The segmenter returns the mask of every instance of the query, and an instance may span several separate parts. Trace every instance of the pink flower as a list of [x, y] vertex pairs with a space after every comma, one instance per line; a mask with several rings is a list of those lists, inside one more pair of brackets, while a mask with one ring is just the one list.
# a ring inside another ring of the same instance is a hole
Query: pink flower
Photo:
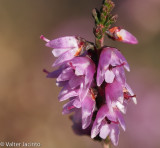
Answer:
[[93, 124], [91, 132], [91, 138], [95, 138], [99, 133], [99, 135], [102, 139], [106, 139], [107, 137], [108, 136], [109, 136], [111, 140], [114, 145], [118, 145], [119, 136], [120, 132], [119, 130], [119, 126], [117, 122], [111, 121], [107, 118], [107, 116], [109, 113], [109, 111], [107, 105], [103, 105], [99, 110], [97, 114], [96, 118]]
[[119, 134], [120, 133], [119, 128], [119, 124], [125, 132], [125, 128], [126, 130], [124, 119], [122, 115], [122, 113], [125, 113], [126, 111], [126, 106], [122, 103], [124, 102], [123, 85], [115, 79], [113, 82], [114, 83], [110, 83], [106, 84], [105, 89], [105, 103], [103, 104], [102, 105], [98, 111], [95, 121], [94, 121], [91, 133], [91, 137], [93, 138], [96, 137], [99, 133], [99, 135], [102, 139], [106, 139], [108, 135], [109, 136], [113, 144], [116, 145], [118, 144]]
[[110, 31], [106, 31], [107, 35], [113, 39], [114, 40], [120, 41], [126, 43], [133, 44], [137, 44], [138, 42], [135, 36], [134, 36], [126, 30], [124, 29], [122, 29], [118, 27], [114, 27], [110, 29], [108, 30]]
[[[111, 111], [114, 109], [112, 108], [116, 108], [123, 113], [126, 113], [126, 109], [124, 105], [123, 106], [124, 100], [124, 86], [119, 82], [116, 79], [112, 82], [114, 83], [110, 83], [106, 84], [105, 89], [105, 95], [106, 103], [110, 111]], [[125, 129], [124, 127], [123, 129]]]
[[[82, 101], [85, 96], [86, 96], [89, 89], [90, 88], [93, 81], [93, 77], [95, 72], [95, 66], [91, 59], [86, 57], [76, 57], [67, 63], [63, 70], [62, 71], [60, 66], [60, 70], [55, 71], [57, 72], [61, 71], [62, 72], [58, 75], [57, 80], [58, 84], [60, 82], [65, 82], [66, 80], [65, 86], [61, 91], [59, 95], [59, 100], [62, 101], [68, 98], [68, 95], [76, 95], [76, 92]], [[54, 73], [53, 71], [52, 73]]]
[[81, 118], [80, 116], [82, 123], [82, 129], [86, 129], [90, 124], [92, 120], [93, 113], [95, 109], [95, 98], [92, 92], [92, 89], [90, 89], [90, 90], [84, 98], [83, 100], [79, 100], [81, 99], [78, 97], [74, 97], [67, 103], [63, 106], [63, 112], [61, 113], [66, 114], [73, 112], [74, 110], [75, 112], [79, 111], [78, 109], [82, 110], [81, 111]]
[[47, 39], [46, 39], [42, 34], [40, 38], [47, 42], [46, 45], [48, 47], [53, 48], [52, 52], [55, 57], [58, 57], [56, 61], [54, 62], [53, 66], [56, 67], [54, 66], [59, 66], [72, 59], [77, 56], [78, 56], [82, 53], [83, 49], [84, 43], [80, 38], [73, 36], [68, 36], [59, 38], [52, 40], [51, 41]]
[[57, 78], [56, 80], [58, 84], [59, 85], [63, 86], [63, 87], [58, 97], [60, 102], [69, 99], [70, 101], [63, 106], [63, 114], [67, 114], [80, 109], [82, 113], [82, 128], [85, 129], [89, 126], [92, 120], [92, 116], [95, 108], [95, 97], [93, 92], [91, 86], [93, 82], [93, 78], [95, 71], [95, 66], [91, 59], [87, 57], [76, 57], [71, 60], [67, 62], [58, 69], [50, 73], [48, 73], [47, 77]]
[[97, 73], [97, 85], [100, 86], [103, 82], [105, 79], [105, 82], [110, 83], [112, 83], [115, 77], [120, 81], [121, 81], [121, 83], [125, 84], [126, 79], [125, 76], [124, 68], [126, 68], [126, 70], [130, 71], [129, 65], [124, 57], [120, 52], [120, 51], [115, 48], [108, 47], [104, 47], [106, 48], [103, 48], [102, 52], [101, 52], [98, 66]]

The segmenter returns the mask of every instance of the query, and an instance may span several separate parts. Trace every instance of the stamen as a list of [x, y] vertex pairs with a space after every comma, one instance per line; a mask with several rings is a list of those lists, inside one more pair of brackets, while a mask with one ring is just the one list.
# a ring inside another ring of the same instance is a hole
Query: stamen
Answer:
[[126, 63], [127, 62], [123, 62], [122, 64], [116, 66], [119, 67], [124, 66]]
[[72, 109], [75, 108], [75, 106], [71, 106], [66, 109], [70, 110]]
[[45, 41], [45, 42], [49, 42], [50, 40], [46, 38], [42, 35], [41, 34], [40, 39], [41, 39]]
[[95, 101], [95, 97], [96, 98], [94, 93], [92, 89], [90, 89], [90, 93], [93, 100]]
[[117, 121], [113, 121], [109, 120], [106, 116], [105, 119], [106, 120], [108, 124], [115, 123], [115, 124], [119, 124], [119, 122]]
[[84, 47], [84, 42], [81, 41], [78, 45], [79, 48], [78, 49], [74, 56], [79, 56], [82, 50], [83, 45]]
[[116, 121], [112, 121], [112, 123], [119, 124], [119, 122], [118, 121], [114, 122]]
[[133, 96], [129, 95], [127, 94], [129, 93], [124, 92], [124, 98], [127, 100], [131, 98], [136, 97], [136, 95], [131, 95]]
[[67, 63], [70, 64], [68, 65], [72, 67], [71, 68], [75, 70], [75, 66], [73, 66], [72, 62]]
[[74, 56], [79, 56], [80, 52], [81, 54], [82, 46], [79, 48], [78, 49]]
[[127, 63], [123, 62], [122, 64], [114, 66], [111, 66], [111, 70], [113, 68], [125, 66], [124, 65]]

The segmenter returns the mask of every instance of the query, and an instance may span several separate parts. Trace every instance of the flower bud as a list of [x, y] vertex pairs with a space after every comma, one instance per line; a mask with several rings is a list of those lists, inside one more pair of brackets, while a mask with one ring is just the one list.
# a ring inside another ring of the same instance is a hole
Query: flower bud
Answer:
[[131, 33], [124, 29], [122, 29], [118, 27], [114, 27], [110, 29], [108, 30], [110, 31], [106, 31], [106, 34], [111, 38], [114, 40], [120, 41], [125, 43], [132, 44], [137, 44], [138, 42], [135, 36], [134, 37]]

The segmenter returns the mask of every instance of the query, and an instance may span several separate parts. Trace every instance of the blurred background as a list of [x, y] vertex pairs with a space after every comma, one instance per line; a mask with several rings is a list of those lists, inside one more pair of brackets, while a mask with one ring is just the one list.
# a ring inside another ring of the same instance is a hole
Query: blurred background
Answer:
[[[61, 112], [63, 103], [59, 103], [57, 97], [60, 90], [55, 84], [55, 80], [51, 79], [46, 79], [46, 74], [41, 71], [45, 68], [50, 71], [53, 70], [51, 66], [54, 60], [51, 49], [44, 46], [44, 41], [39, 39], [40, 35], [44, 34], [47, 38], [52, 39], [69, 35], [78, 35], [85, 38], [90, 41], [94, 41], [94, 37], [92, 31], [94, 24], [91, 14], [93, 8], [100, 8], [101, 0], [23, 0], [0, 0], [0, 90], [0, 141], [15, 142], [40, 142], [42, 148], [101, 148], [101, 144], [92, 140], [88, 137], [84, 136], [78, 136], [74, 134], [71, 128], [72, 123], [67, 116], [62, 116]], [[116, 7], [113, 12], [118, 14], [119, 18], [116, 25], [124, 28], [136, 36], [139, 41], [139, 45], [130, 45], [112, 41], [106, 38], [106, 45], [114, 46], [120, 49], [130, 64], [131, 72], [127, 74], [127, 80], [137, 96], [138, 102], [137, 106], [130, 103], [125, 119], [127, 128], [126, 132], [121, 131], [118, 148], [160, 148], [160, 96], [160, 34], [160, 0], [131, 0], [115, 1]]]

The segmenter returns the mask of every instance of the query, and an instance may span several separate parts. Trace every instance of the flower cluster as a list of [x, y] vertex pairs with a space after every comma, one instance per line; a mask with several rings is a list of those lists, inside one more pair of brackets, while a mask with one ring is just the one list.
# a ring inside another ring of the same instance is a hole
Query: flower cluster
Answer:
[[[57, 70], [51, 72], [47, 72], [47, 78], [56, 78], [56, 82], [57, 86], [62, 87], [61, 91], [58, 97], [59, 101], [69, 100], [63, 107], [62, 113], [66, 114], [74, 112], [72, 119], [74, 123], [73, 128], [77, 133], [82, 134], [87, 134], [94, 138], [98, 137], [102, 139], [109, 137], [113, 144], [116, 145], [118, 144], [119, 134], [119, 127], [120, 125], [124, 131], [126, 129], [124, 120], [123, 116], [126, 112], [128, 102], [131, 100], [136, 104], [136, 98], [134, 94], [128, 84], [126, 83], [125, 70], [130, 71], [129, 65], [124, 57], [118, 49], [111, 47], [103, 46], [98, 53], [95, 45], [79, 37], [71, 36], [63, 37], [56, 39], [50, 41], [43, 36], [40, 38], [47, 42], [46, 45], [48, 47], [53, 48], [52, 54], [57, 58], [52, 67], [57, 67]], [[124, 29], [120, 29], [119, 27], [115, 27], [106, 31], [106, 33], [111, 39], [128, 43], [133, 44], [137, 44], [136, 38], [130, 33]]]

